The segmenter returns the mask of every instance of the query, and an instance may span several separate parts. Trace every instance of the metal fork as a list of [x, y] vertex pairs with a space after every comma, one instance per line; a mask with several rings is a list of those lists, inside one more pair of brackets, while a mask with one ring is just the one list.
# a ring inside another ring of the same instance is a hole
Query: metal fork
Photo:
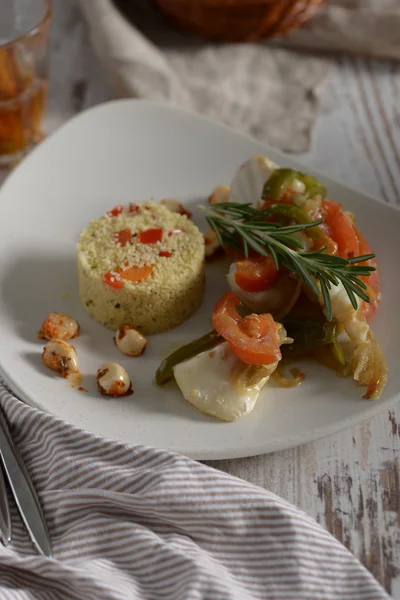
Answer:
[[0, 540], [3, 545], [7, 546], [11, 541], [11, 522], [9, 502], [8, 498], [7, 489], [4, 477], [3, 469], [0, 466]]
[[0, 485], [0, 516], [1, 541], [6, 545], [11, 541], [11, 521], [5, 479], [6, 478], [23, 522], [31, 539], [39, 553], [49, 557], [52, 555], [50, 539], [47, 527], [38, 497], [25, 465], [11, 434], [4, 412], [0, 408], [0, 458], [5, 477], [3, 477], [3, 470]]

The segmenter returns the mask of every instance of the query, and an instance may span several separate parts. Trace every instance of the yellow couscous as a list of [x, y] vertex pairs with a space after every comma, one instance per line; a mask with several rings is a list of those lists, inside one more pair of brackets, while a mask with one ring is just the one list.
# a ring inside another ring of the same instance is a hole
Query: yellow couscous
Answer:
[[79, 289], [81, 301], [89, 314], [97, 321], [108, 328], [115, 330], [122, 325], [131, 325], [146, 335], [168, 330], [182, 323], [196, 310], [201, 303], [204, 285], [204, 241], [201, 232], [187, 216], [170, 212], [165, 206], [152, 202], [141, 204], [119, 205], [89, 225], [81, 234], [77, 246]]

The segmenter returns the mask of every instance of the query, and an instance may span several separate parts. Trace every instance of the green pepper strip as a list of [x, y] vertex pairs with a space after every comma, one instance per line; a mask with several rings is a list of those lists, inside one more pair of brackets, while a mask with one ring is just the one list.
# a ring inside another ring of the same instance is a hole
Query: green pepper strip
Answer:
[[344, 367], [347, 365], [342, 349], [337, 341], [334, 341], [331, 346], [332, 354], [334, 358], [340, 365]]
[[156, 384], [160, 386], [164, 384], [174, 376], [173, 369], [176, 365], [185, 361], [203, 352], [211, 349], [225, 340], [214, 330], [212, 331], [180, 348], [163, 360], [156, 372], [155, 379]]
[[[333, 344], [336, 340], [337, 331], [335, 321], [329, 322], [319, 317], [309, 317], [305, 318], [287, 317], [281, 322], [287, 331], [288, 336], [295, 340], [292, 344], [282, 346], [281, 349], [284, 355], [297, 352], [307, 352], [320, 346]], [[195, 340], [180, 348], [163, 360], [156, 373], [155, 380], [157, 385], [162, 386], [174, 377], [173, 368], [177, 365], [201, 353], [213, 348], [224, 340], [214, 329], [200, 338]]]
[[305, 194], [309, 197], [317, 195], [326, 196], [326, 188], [315, 178], [295, 170], [287, 168], [282, 168], [274, 171], [265, 184], [262, 195], [262, 199], [280, 200], [285, 190], [289, 188], [295, 179], [297, 179], [304, 183], [306, 190]]
[[299, 172], [298, 173], [298, 179], [305, 185], [306, 189], [306, 195], [310, 198], [319, 195], [325, 198], [327, 194], [327, 188], [321, 184], [319, 180], [309, 175]]
[[283, 355], [299, 352], [300, 353], [306, 353], [320, 346], [330, 345], [336, 342], [337, 332], [337, 327], [334, 321], [329, 322], [322, 318], [318, 317], [307, 317], [303, 318], [295, 317], [284, 318], [282, 323], [286, 330], [288, 337], [295, 339], [293, 343], [288, 345], [282, 345], [281, 350]]
[[[271, 217], [283, 217], [298, 224], [305, 224], [312, 223], [313, 219], [302, 209], [294, 205], [286, 204], [274, 204], [262, 210], [262, 214], [267, 219]], [[308, 229], [307, 230], [307, 235], [314, 240], [318, 240], [325, 236], [325, 235], [321, 228], [317, 225]]]

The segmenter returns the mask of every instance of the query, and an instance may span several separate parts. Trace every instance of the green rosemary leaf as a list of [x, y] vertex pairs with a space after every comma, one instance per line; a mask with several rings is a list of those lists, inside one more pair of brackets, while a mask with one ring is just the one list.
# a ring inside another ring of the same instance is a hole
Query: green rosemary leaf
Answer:
[[358, 306], [358, 302], [355, 294], [355, 290], [351, 289], [351, 287], [349, 286], [347, 281], [342, 281], [343, 286], [349, 298], [354, 309], [357, 310]]
[[338, 267], [342, 266], [345, 267], [348, 263], [349, 262], [345, 259], [335, 255], [325, 254], [320, 253], [320, 254], [315, 255], [315, 259], [316, 261], [326, 265], [328, 264], [333, 265], [337, 265]]
[[331, 321], [333, 317], [332, 310], [332, 306], [330, 297], [329, 293], [329, 289], [327, 285], [326, 281], [323, 277], [319, 277], [321, 291], [323, 299], [325, 310], [326, 317], [328, 321]]
[[271, 209], [259, 210], [248, 204], [226, 203], [202, 207], [207, 221], [216, 234], [221, 245], [231, 247], [242, 252], [248, 257], [250, 247], [261, 256], [271, 256], [277, 267], [283, 265], [295, 274], [318, 295], [322, 296], [327, 318], [332, 319], [332, 306], [329, 292], [332, 286], [342, 284], [354, 308], [358, 306], [357, 296], [368, 303], [369, 299], [365, 291], [369, 288], [359, 277], [369, 276], [375, 270], [374, 266], [361, 264], [375, 258], [374, 253], [347, 259], [324, 253], [325, 247], [312, 251], [304, 251], [303, 244], [293, 235], [319, 225], [322, 221], [283, 225], [276, 222], [268, 222], [268, 217], [271, 217]]
[[296, 238], [292, 236], [286, 235], [282, 233], [280, 233], [273, 236], [274, 238], [275, 239], [286, 246], [296, 248], [302, 249], [303, 248], [303, 244]]
[[364, 255], [348, 259], [348, 264], [355, 264], [368, 261], [375, 258], [375, 254], [366, 254], [368, 255]]
[[216, 222], [206, 216], [206, 220], [211, 229], [214, 231], [217, 237], [220, 246], [223, 246], [223, 231], [218, 227]]
[[256, 252], [263, 256], [268, 256], [269, 254], [265, 247], [258, 242], [258, 238], [254, 236], [250, 236], [246, 231], [238, 227], [238, 231], [240, 231], [242, 238], [246, 240], [249, 246], [253, 248]]
[[331, 284], [332, 282], [332, 285], [337, 286], [340, 282], [337, 276], [329, 272], [324, 272], [324, 275]]
[[269, 246], [269, 251], [274, 261], [276, 268], [279, 269], [279, 260], [276, 252], [273, 246]]
[[365, 266], [361, 267], [353, 266], [349, 266], [345, 269], [349, 276], [369, 276], [372, 272], [376, 270], [374, 267]]
[[367, 290], [368, 288], [368, 286], [361, 280], [356, 277], [353, 277], [353, 276], [349, 279], [354, 282], [354, 284], [358, 286], [358, 287], [364, 289], [362, 290]]
[[[298, 274], [304, 282], [309, 285], [309, 287], [313, 290], [316, 295], [319, 295], [319, 291], [318, 287], [314, 278], [301, 262], [296, 263], [292, 258], [292, 269], [295, 273], [296, 268]], [[293, 265], [295, 268], [294, 270]]]
[[244, 237], [243, 242], [243, 251], [246, 258], [250, 257], [249, 256], [249, 251], [248, 242]]
[[342, 281], [344, 287], [345, 287], [347, 294], [349, 289], [354, 293], [364, 300], [369, 302], [369, 298], [368, 296], [361, 288], [352, 281], [350, 280], [344, 280], [346, 281]]

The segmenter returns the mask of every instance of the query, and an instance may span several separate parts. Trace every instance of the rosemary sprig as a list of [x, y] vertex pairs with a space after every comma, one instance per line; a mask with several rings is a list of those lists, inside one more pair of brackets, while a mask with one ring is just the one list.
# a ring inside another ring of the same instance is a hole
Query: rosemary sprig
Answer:
[[370, 275], [376, 268], [369, 266], [363, 266], [359, 264], [376, 257], [372, 254], [346, 259], [324, 253], [325, 248], [308, 252], [304, 250], [304, 246], [293, 234], [321, 225], [322, 221], [284, 226], [278, 223], [265, 221], [265, 211], [256, 209], [249, 204], [238, 204], [229, 202], [203, 207], [208, 224], [215, 232], [221, 246], [229, 246], [243, 253], [248, 258], [250, 247], [260, 255], [272, 257], [277, 267], [283, 265], [294, 273], [318, 295], [322, 295], [327, 319], [332, 321], [332, 307], [329, 292], [332, 286], [342, 284], [354, 308], [358, 307], [357, 296], [366, 302], [370, 301], [366, 293], [367, 287], [359, 277]]

